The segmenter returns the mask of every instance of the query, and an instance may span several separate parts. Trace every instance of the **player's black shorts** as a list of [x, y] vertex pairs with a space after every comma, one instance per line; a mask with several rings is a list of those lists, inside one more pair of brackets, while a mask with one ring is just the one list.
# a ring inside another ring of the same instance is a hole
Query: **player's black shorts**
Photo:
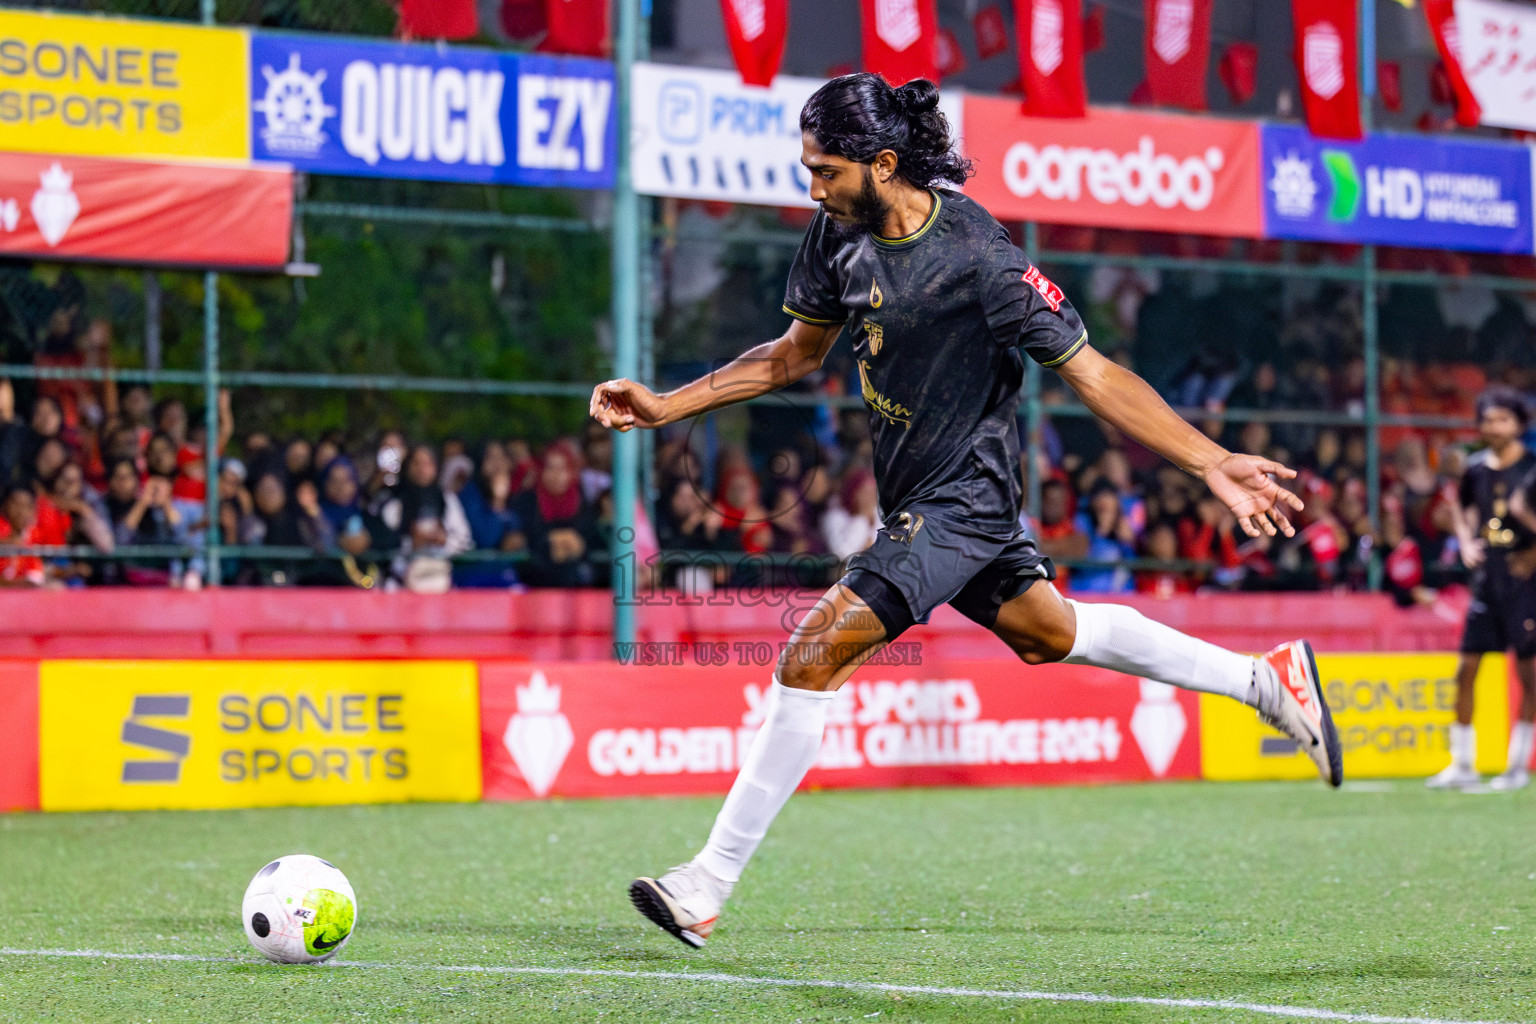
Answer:
[[967, 617], [989, 628], [995, 623], [1000, 606], [1027, 590], [1035, 581], [1055, 579], [1055, 566], [1015, 524], [1010, 531], [989, 530], [965, 521], [954, 508], [916, 505], [891, 516], [871, 547], [851, 557], [843, 583], [880, 614], [881, 586], [868, 580], [871, 575], [885, 581], [905, 598], [907, 617], [881, 614], [890, 641], [911, 623], [926, 623], [933, 609], [947, 602]]
[[1460, 649], [1461, 653], [1481, 653], [1502, 652], [1513, 649], [1520, 658], [1536, 657], [1536, 578], [1522, 580], [1513, 577], [1506, 572], [1490, 573], [1485, 571], [1479, 573], [1475, 581]]

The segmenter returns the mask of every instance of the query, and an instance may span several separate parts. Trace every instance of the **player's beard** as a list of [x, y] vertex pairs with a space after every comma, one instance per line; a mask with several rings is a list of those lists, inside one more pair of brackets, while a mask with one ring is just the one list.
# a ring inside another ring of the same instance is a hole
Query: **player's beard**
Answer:
[[863, 181], [860, 191], [851, 201], [848, 211], [838, 213], [847, 219], [829, 218], [834, 233], [840, 237], [851, 238], [867, 234], [875, 234], [883, 226], [891, 206], [882, 201], [876, 189], [871, 169], [865, 165], [863, 169]]

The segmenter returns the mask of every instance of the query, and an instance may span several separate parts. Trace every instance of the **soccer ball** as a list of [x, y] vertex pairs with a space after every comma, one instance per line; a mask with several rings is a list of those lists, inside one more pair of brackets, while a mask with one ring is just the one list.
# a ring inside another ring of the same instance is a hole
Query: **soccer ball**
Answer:
[[254, 948], [271, 960], [284, 964], [317, 963], [334, 956], [350, 937], [356, 925], [357, 907], [353, 888], [342, 872], [326, 860], [298, 853], [275, 860], [263, 867], [250, 882], [242, 901], [242, 917], [245, 934]]

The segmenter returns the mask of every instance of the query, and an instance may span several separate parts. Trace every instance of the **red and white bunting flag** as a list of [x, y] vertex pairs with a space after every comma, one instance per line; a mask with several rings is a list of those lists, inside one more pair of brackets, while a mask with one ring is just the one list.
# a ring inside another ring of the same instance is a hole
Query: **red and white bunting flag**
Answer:
[[1213, 0], [1145, 0], [1145, 60], [1147, 83], [1153, 103], [1199, 111], [1207, 110], [1206, 77], [1210, 48], [1210, 29]]
[[402, 38], [423, 39], [466, 39], [478, 35], [478, 20], [475, 0], [401, 0], [399, 7], [399, 31]]
[[1425, 15], [1450, 84], [1455, 106], [1455, 116], [1458, 124], [1469, 127], [1479, 125], [1483, 111], [1465, 76], [1461, 55], [1462, 48], [1455, 10], [1454, 0], [1424, 0]]
[[1022, 84], [1025, 96], [1023, 108], [1026, 115], [1070, 118], [1086, 116], [1087, 110], [1083, 58], [1081, 2], [1077, 0], [1014, 0]]
[[936, 61], [937, 12], [935, 0], [861, 0], [863, 61], [865, 70], [878, 73], [895, 87], [920, 77], [937, 82], [939, 74]]
[[1357, 0], [1293, 0], [1292, 6], [1296, 47], [1295, 58], [1308, 128], [1314, 136], [1344, 139], [1362, 138], [1358, 73]]
[[541, 52], [589, 56], [608, 56], [611, 50], [610, 17], [608, 0], [546, 0], [545, 7], [547, 27], [547, 34], [537, 49]]
[[985, 60], [1002, 53], [1008, 49], [1008, 37], [1005, 19], [1001, 7], [993, 4], [982, 8], [976, 13], [972, 20], [977, 52], [980, 59]]
[[745, 84], [766, 87], [771, 85], [782, 60], [787, 32], [787, 0], [720, 0], [729, 43], [736, 66]]

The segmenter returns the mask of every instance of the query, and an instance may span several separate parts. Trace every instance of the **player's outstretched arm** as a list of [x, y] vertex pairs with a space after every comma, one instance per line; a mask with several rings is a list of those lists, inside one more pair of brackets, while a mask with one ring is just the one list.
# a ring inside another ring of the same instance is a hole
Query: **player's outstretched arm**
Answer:
[[605, 426], [624, 432], [636, 427], [655, 428], [783, 388], [820, 367], [840, 331], [841, 325], [813, 325], [795, 319], [784, 336], [753, 348], [712, 373], [660, 396], [641, 384], [621, 377], [595, 386], [589, 405], [589, 414]]
[[1293, 536], [1295, 532], [1286, 515], [1286, 509], [1299, 510], [1304, 506], [1300, 499], [1274, 481], [1273, 477], [1295, 478], [1295, 471], [1262, 457], [1229, 452], [1178, 416], [1148, 383], [1086, 345], [1056, 369], [1090, 410], [1123, 432], [1205, 482], [1212, 492], [1230, 508], [1245, 532], [1251, 536], [1283, 534]]

